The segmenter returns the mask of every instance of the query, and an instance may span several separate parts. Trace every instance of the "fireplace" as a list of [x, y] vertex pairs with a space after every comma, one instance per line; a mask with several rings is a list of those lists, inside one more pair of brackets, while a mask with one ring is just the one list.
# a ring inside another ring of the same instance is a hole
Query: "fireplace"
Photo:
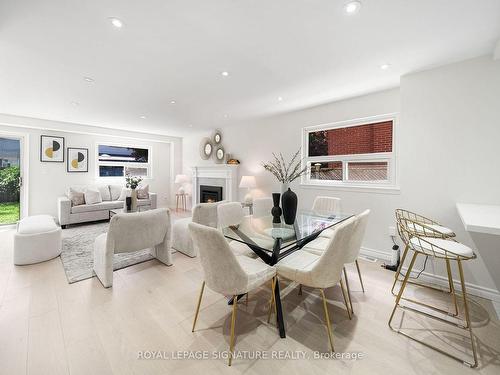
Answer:
[[200, 185], [200, 203], [212, 203], [216, 202], [221, 201], [223, 196], [222, 194], [222, 190], [223, 188], [219, 186]]

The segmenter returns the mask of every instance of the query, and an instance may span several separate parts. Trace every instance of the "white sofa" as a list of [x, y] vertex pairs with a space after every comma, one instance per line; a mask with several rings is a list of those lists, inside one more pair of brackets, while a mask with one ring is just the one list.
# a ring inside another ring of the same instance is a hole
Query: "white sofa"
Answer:
[[35, 215], [20, 220], [17, 225], [17, 230], [14, 236], [14, 250], [13, 259], [15, 265], [24, 265], [37, 263], [51, 259], [60, 255], [61, 251], [61, 228], [56, 225], [54, 218], [48, 215]]
[[[92, 188], [97, 189], [101, 192], [102, 203], [77, 205], [72, 207], [72, 203], [67, 195], [58, 198], [58, 215], [59, 223], [63, 229], [70, 224], [103, 220], [109, 220], [110, 216], [109, 211], [113, 209], [123, 208], [125, 203], [124, 200], [118, 200], [123, 187], [119, 185], [100, 185]], [[138, 207], [143, 206], [154, 210], [157, 206], [157, 197], [156, 193], [149, 192], [149, 199], [138, 199]], [[83, 192], [87, 187], [78, 186], [80, 187], [72, 187], [73, 190]]]

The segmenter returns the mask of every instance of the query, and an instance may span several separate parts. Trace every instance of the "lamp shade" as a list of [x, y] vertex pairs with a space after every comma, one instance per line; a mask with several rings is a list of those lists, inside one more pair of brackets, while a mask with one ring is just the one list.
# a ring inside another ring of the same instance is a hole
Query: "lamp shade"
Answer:
[[175, 183], [178, 184], [186, 183], [190, 181], [187, 175], [183, 174], [177, 174], [175, 178]]
[[256, 185], [256, 181], [254, 176], [242, 176], [239, 186], [241, 188], [254, 188], [258, 185]]

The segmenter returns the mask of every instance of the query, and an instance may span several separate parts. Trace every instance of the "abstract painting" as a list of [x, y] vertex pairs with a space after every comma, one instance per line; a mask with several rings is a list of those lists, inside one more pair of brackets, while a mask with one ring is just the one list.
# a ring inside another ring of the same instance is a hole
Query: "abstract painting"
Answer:
[[41, 135], [40, 160], [42, 162], [64, 162], [64, 138], [44, 135]]
[[67, 147], [67, 172], [88, 172], [88, 149], [84, 148], [73, 148]]

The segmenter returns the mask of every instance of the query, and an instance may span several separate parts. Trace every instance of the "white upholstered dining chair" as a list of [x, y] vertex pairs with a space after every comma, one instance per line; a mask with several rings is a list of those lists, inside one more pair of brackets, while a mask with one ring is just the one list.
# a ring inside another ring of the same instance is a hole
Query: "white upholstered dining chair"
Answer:
[[259, 260], [240, 255], [238, 256], [234, 254], [221, 232], [213, 228], [194, 223], [189, 223], [189, 229], [193, 240], [193, 244], [200, 256], [200, 259], [204, 274], [204, 280], [202, 284], [194, 318], [192, 330], [194, 332], [200, 308], [205, 285], [212, 290], [225, 296], [229, 295], [233, 297], [230, 344], [229, 351], [229, 366], [231, 366], [233, 354], [234, 342], [234, 333], [235, 327], [238, 295], [246, 294], [250, 291], [255, 289], [274, 278], [276, 274], [276, 268], [268, 265]]
[[171, 223], [170, 212], [168, 209], [155, 209], [150, 211], [131, 213], [122, 213], [114, 215], [111, 219], [108, 232], [100, 235], [95, 239], [94, 248], [94, 263], [93, 268], [98, 278], [105, 288], [111, 287], [113, 283], [113, 255], [119, 253], [133, 252], [145, 249], [150, 249], [151, 254], [161, 262], [169, 266], [172, 264], [170, 242]]
[[312, 211], [320, 212], [323, 213], [328, 212], [334, 214], [339, 214], [341, 210], [341, 199], [336, 197], [321, 196], [317, 196], [313, 202]]
[[[354, 250], [350, 253], [350, 257], [345, 262], [345, 264], [355, 263], [359, 279], [363, 292], [365, 291], [363, 282], [358, 261], [358, 259], [367, 224], [370, 212], [369, 208], [360, 214], [356, 215], [356, 227], [350, 245]], [[330, 237], [320, 237], [308, 244], [305, 250], [317, 255], [321, 255], [326, 249], [329, 243]], [[346, 287], [348, 294], [351, 313], [354, 313], [353, 309], [349, 284], [345, 267], [343, 267], [343, 270], [346, 283]], [[333, 234], [335, 229], [329, 229], [331, 237]]]
[[197, 223], [216, 228], [218, 224], [217, 213], [217, 208], [219, 204], [225, 203], [221, 201], [222, 202], [210, 203], [202, 203], [195, 205], [192, 211], [192, 217], [185, 218], [177, 220], [173, 223], [172, 236], [172, 249], [176, 250], [191, 257], [198, 256], [194, 249], [188, 228], [188, 224], [191, 222]]
[[[342, 271], [345, 263], [358, 251], [354, 248], [352, 238], [357, 235], [355, 232], [358, 219], [356, 217], [352, 217], [335, 226], [332, 237], [330, 239], [327, 248], [320, 256], [307, 251], [307, 246], [289, 255], [277, 263], [277, 272], [278, 276], [291, 280], [308, 287], [319, 289], [323, 302], [326, 323], [331, 349], [334, 352], [333, 337], [324, 289], [332, 287], [339, 283], [344, 297], [344, 301], [348, 315], [350, 315], [344, 284], [342, 280]], [[361, 230], [359, 226], [357, 230]]]

